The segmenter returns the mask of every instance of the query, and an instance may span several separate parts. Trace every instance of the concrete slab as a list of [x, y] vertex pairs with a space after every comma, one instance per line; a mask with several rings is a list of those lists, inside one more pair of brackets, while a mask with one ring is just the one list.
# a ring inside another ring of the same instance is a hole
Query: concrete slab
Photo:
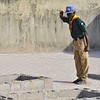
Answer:
[[[96, 99], [100, 99], [100, 66], [100, 51], [95, 51], [90, 52], [90, 63], [89, 76], [88, 83], [84, 85], [77, 85], [72, 83], [72, 81], [76, 79], [76, 73], [74, 63], [73, 54], [72, 52], [62, 53], [64, 52], [54, 53], [37, 53], [17, 54], [0, 54], [0, 89], [1, 97], [0, 99], [2, 100], [2, 96], [8, 96], [5, 98], [17, 98], [17, 100], [20, 100], [21, 97], [21, 95], [24, 100], [29, 96], [30, 98], [29, 100], [31, 99], [31, 96], [35, 98], [32, 100], [38, 99], [51, 100], [51, 99], [56, 100], [68, 100], [68, 94], [70, 98], [76, 98], [77, 96], [77, 99], [88, 98], [86, 99], [90, 98], [94, 100]], [[5, 91], [13, 91], [8, 94], [10, 95], [6, 95]], [[29, 76], [24, 76], [23, 78], [18, 75], [24, 75], [22, 74], [29, 75]], [[37, 76], [37, 77], [34, 77], [36, 81], [32, 80], [33, 77], [28, 77], [30, 76]], [[45, 77], [49, 77], [54, 80], [53, 81], [48, 78]], [[23, 96], [26, 92], [28, 96]], [[38, 89], [41, 88], [41, 91], [38, 92]], [[23, 82], [24, 85], [23, 86], [24, 88], [21, 87]], [[38, 77], [38, 79], [40, 75], [40, 80], [36, 79]], [[43, 80], [43, 76], [45, 76], [44, 82]], [[38, 87], [36, 89], [32, 88], [34, 87]], [[16, 77], [16, 81], [12, 81], [15, 79]], [[40, 96], [42, 98], [36, 98]], [[28, 90], [33, 89], [30, 91]], [[48, 87], [52, 86], [51, 87], [51, 88]], [[76, 91], [78, 91], [78, 92], [74, 92]], [[1, 94], [4, 93], [4, 95]], [[75, 94], [74, 95], [74, 96], [71, 95]], [[25, 82], [26, 80], [26, 84]], [[25, 88], [26, 86], [26, 90]]]

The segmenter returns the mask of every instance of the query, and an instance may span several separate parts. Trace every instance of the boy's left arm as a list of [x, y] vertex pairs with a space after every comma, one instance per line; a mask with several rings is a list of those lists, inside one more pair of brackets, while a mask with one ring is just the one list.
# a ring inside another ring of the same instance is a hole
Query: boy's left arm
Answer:
[[90, 43], [88, 33], [86, 30], [85, 35], [86, 43], [85, 50], [86, 52], [90, 50]]

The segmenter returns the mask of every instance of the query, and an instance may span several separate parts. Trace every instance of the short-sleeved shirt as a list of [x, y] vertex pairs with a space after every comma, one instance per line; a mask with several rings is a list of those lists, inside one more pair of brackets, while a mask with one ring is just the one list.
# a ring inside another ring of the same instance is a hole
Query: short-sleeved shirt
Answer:
[[[71, 34], [72, 38], [83, 37], [84, 37], [84, 33], [86, 32], [86, 27], [84, 22], [78, 17], [77, 19], [73, 20], [72, 25], [72, 29]], [[69, 24], [70, 24], [69, 18], [68, 18], [64, 16], [65, 17], [60, 18], [64, 21], [62, 22], [65, 22]]]

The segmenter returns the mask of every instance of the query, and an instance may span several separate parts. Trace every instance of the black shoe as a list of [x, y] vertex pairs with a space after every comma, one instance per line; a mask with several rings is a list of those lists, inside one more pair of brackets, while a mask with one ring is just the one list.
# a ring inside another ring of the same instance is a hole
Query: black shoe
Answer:
[[81, 85], [82, 84], [86, 84], [86, 81], [81, 79], [81, 80], [75, 83], [76, 84]]
[[83, 79], [78, 79], [72, 82], [75, 83], [75, 84]]

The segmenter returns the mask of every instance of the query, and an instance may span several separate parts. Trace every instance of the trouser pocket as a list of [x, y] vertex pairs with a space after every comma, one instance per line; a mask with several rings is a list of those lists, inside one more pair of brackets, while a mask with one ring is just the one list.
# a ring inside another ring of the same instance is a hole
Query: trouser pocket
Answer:
[[84, 51], [85, 46], [84, 41], [82, 38], [80, 41], [80, 39], [76, 41], [74, 39], [73, 43], [73, 47], [75, 50], [79, 50]]

